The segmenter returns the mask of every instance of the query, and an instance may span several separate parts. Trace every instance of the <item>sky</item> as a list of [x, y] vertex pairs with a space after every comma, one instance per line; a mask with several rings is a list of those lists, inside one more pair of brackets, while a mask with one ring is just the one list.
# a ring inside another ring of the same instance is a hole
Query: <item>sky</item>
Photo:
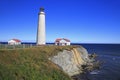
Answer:
[[38, 21], [38, 16], [40, 6], [45, 8], [46, 22], [46, 42], [54, 42], [56, 38], [66, 38], [71, 40], [71, 42], [76, 43], [120, 43], [120, 0], [0, 0], [0, 41], [7, 41], [13, 38], [16, 38], [21, 40], [25, 42], [36, 42], [37, 27]]

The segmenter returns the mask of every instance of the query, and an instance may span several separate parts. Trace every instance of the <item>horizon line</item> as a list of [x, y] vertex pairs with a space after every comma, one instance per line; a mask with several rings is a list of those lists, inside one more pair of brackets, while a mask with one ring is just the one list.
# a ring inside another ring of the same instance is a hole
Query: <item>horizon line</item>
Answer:
[[[110, 43], [98, 42], [100, 43], [96, 42], [98, 43], [85, 42], [71, 42], [71, 44], [120, 44], [120, 43]], [[21, 43], [35, 43], [37, 42], [31, 41], [24, 41]], [[9, 41], [0, 41], [0, 43], [7, 43]], [[53, 42], [45, 42], [48, 43], [55, 43]]]

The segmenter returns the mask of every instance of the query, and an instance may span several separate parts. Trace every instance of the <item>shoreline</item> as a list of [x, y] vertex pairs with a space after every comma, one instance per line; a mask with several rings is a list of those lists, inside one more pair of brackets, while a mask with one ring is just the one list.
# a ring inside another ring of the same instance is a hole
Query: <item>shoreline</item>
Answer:
[[89, 57], [91, 61], [92, 62], [87, 63], [86, 65], [82, 65], [82, 73], [75, 75], [71, 77], [73, 80], [90, 80], [87, 75], [92, 73], [90, 72], [93, 72], [93, 74], [97, 74], [96, 72], [94, 73], [94, 71], [100, 70], [100, 67], [102, 63], [101, 61], [95, 60], [97, 59], [95, 58], [99, 56], [97, 55], [94, 53], [95, 54], [90, 54]]

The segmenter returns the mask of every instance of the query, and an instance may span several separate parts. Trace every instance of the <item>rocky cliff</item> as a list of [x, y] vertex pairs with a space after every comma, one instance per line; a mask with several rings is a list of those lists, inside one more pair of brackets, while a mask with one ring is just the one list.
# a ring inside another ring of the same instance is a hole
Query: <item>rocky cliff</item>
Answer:
[[64, 50], [61, 52], [60, 52], [55, 56], [49, 58], [49, 60], [50, 60], [57, 65], [66, 73], [70, 76], [71, 76], [81, 73], [81, 65], [83, 65], [89, 62], [90, 61], [88, 57], [88, 53], [86, 49], [81, 46], [78, 48], [74, 48], [71, 50]]

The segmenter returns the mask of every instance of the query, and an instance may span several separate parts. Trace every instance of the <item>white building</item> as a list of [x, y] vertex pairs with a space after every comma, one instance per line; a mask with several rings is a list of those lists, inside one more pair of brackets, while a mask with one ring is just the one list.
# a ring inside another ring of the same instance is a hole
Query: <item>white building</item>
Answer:
[[38, 23], [37, 36], [36, 44], [39, 45], [45, 45], [46, 43], [46, 38], [45, 25], [45, 15], [44, 8], [40, 8], [40, 11], [38, 15], [39, 16], [38, 19]]
[[70, 45], [70, 40], [64, 38], [60, 38], [55, 40], [55, 45], [65, 46], [66, 45]]
[[11, 45], [20, 45], [21, 43], [21, 41], [17, 39], [12, 39], [8, 41], [8, 44]]

